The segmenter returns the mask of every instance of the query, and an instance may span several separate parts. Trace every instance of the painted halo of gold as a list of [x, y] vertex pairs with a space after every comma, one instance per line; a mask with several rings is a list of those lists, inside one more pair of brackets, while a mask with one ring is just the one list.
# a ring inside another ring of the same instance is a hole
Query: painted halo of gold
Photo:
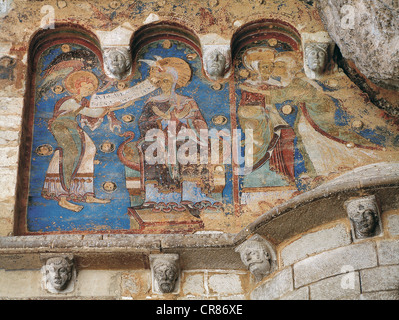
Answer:
[[267, 48], [261, 47], [254, 47], [256, 48], [251, 48], [245, 51], [243, 55], [243, 64], [247, 70], [255, 71], [254, 69], [253, 62], [257, 61], [272, 62], [273, 62], [276, 56], [276, 53], [274, 49]]
[[192, 75], [192, 72], [190, 67], [188, 63], [182, 59], [174, 57], [168, 57], [162, 59], [156, 62], [162, 67], [170, 67], [175, 69], [178, 74], [178, 78], [176, 86], [176, 88], [178, 88], [186, 86], [190, 80]]
[[99, 85], [99, 81], [95, 75], [91, 72], [82, 70], [80, 71], [73, 72], [67, 76], [64, 82], [65, 88], [70, 92], [74, 94], [78, 93], [75, 84], [78, 79], [84, 78], [92, 80], [94, 84], [95, 88], [96, 91]]

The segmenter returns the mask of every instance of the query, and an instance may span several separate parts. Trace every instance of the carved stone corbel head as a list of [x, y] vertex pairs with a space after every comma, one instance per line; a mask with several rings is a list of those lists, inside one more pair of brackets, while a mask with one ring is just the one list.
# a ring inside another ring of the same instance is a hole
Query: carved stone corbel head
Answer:
[[330, 43], [318, 42], [314, 42], [312, 43], [308, 43], [304, 45], [305, 53], [305, 71], [308, 77], [313, 79], [321, 77], [324, 73], [326, 69], [329, 59], [330, 59], [329, 54], [329, 49]]
[[121, 80], [125, 78], [130, 74], [131, 70], [131, 57], [129, 49], [125, 47], [115, 47], [111, 48], [104, 49], [104, 68], [105, 72], [109, 77], [114, 78]]
[[277, 265], [276, 253], [271, 244], [260, 236], [256, 234], [254, 236], [247, 240], [235, 249], [236, 252], [240, 253], [240, 256], [243, 263], [254, 276], [257, 283], [265, 277], [276, 269]]
[[74, 288], [74, 284], [76, 277], [76, 270], [74, 264], [73, 257], [65, 255], [61, 256], [55, 256], [47, 258], [41, 270], [42, 272], [42, 287], [46, 290], [51, 293], [65, 293], [72, 292]]
[[152, 274], [153, 292], [165, 294], [166, 293], [171, 293], [176, 291], [176, 283], [179, 278], [180, 269], [178, 264], [179, 256], [176, 254], [151, 254], [150, 257], [150, 263]]
[[376, 199], [374, 195], [370, 196], [349, 200], [345, 202], [347, 213], [351, 223], [352, 233], [354, 239], [362, 239], [380, 235], [382, 231], [381, 221], [379, 208]]
[[224, 78], [226, 76], [227, 72], [230, 68], [231, 61], [230, 56], [230, 48], [226, 46], [212, 45], [204, 47], [203, 53], [203, 57], [204, 67], [206, 73], [212, 80], [216, 80]]

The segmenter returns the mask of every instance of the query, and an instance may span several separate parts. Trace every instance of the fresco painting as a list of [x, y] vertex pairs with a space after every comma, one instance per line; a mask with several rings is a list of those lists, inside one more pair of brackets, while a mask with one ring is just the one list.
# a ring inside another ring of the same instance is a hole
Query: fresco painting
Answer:
[[[340, 175], [345, 172], [367, 164], [397, 160], [399, 156], [399, 130], [396, 121], [372, 104], [364, 94], [335, 65], [327, 44], [312, 44], [313, 51], [305, 51], [300, 41], [274, 32], [264, 33], [242, 45], [233, 58], [233, 71], [225, 81], [217, 82], [207, 77], [202, 66], [201, 52], [187, 41], [159, 37], [142, 46], [135, 56], [130, 70], [121, 77], [111, 77], [112, 65], [104, 71], [101, 54], [89, 46], [72, 40], [50, 45], [38, 57], [36, 68], [32, 154], [26, 222], [28, 233], [87, 232], [152, 233], [191, 233], [210, 230], [230, 232], [231, 220], [240, 225], [254, 209], [258, 216], [267, 210]], [[306, 64], [319, 72], [318, 77], [308, 76]], [[236, 146], [240, 161], [236, 163], [232, 160]], [[219, 223], [208, 225], [213, 216]]]
[[[216, 91], [202, 73], [200, 55], [189, 45], [177, 40], [166, 40], [171, 44], [165, 47], [165, 39], [159, 39], [142, 48], [138, 54], [135, 72], [122, 81], [111, 78], [102, 70], [100, 59], [89, 48], [74, 43], [53, 45], [42, 53], [38, 65], [42, 71], [37, 73], [36, 85], [34, 134], [29, 203], [27, 217], [28, 229], [33, 232], [86, 231], [106, 231], [113, 230], [136, 233], [182, 233], [198, 231], [205, 228], [200, 216], [204, 211], [231, 214], [227, 205], [232, 203], [231, 165], [225, 165], [221, 159], [211, 163], [210, 158], [211, 138], [208, 132], [229, 128], [229, 118], [228, 85]], [[151, 162], [152, 155], [156, 163]]]
[[255, 201], [263, 203], [266, 210], [289, 199], [302, 192], [313, 189], [321, 184], [355, 168], [376, 162], [393, 161], [399, 157], [398, 130], [397, 121], [372, 104], [368, 99], [347, 77], [334, 66], [333, 61], [328, 61], [328, 44], [312, 44], [321, 54], [321, 60], [315, 64], [325, 64], [326, 71], [318, 78], [308, 77], [304, 72], [303, 51], [288, 41], [266, 36], [264, 38], [250, 43], [241, 49], [235, 64], [237, 104], [237, 123], [242, 128], [252, 129], [254, 133], [253, 155], [249, 173], [240, 177], [241, 202], [245, 205]]

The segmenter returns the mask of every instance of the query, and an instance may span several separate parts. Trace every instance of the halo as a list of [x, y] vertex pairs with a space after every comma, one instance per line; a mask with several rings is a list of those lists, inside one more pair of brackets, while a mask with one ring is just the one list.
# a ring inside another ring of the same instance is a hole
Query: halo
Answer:
[[170, 67], [176, 70], [178, 77], [176, 88], [185, 87], [190, 80], [192, 75], [191, 68], [187, 62], [182, 59], [174, 57], [161, 58], [161, 57], [154, 56], [157, 60], [139, 60], [146, 63], [152, 67], [156, 65], [160, 66], [162, 68], [166, 67]]
[[245, 51], [243, 55], [243, 63], [245, 67], [249, 70], [253, 71], [257, 70], [253, 67], [255, 67], [254, 63], [258, 61], [261, 61], [270, 62], [274, 61], [276, 54], [275, 50], [269, 48], [257, 47], [256, 48], [252, 48]]
[[93, 82], [94, 85], [97, 90], [99, 83], [99, 81], [96, 76], [92, 73], [88, 71], [75, 71], [77, 72], [73, 72], [66, 77], [65, 82], [65, 88], [70, 92], [74, 94], [78, 93], [75, 85], [76, 81], [83, 78]]

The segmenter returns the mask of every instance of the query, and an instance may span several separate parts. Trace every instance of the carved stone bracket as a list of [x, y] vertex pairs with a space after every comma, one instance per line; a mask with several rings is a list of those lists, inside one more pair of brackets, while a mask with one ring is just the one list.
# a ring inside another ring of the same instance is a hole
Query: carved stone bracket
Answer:
[[304, 55], [303, 54], [304, 62], [304, 71], [307, 77], [311, 79], [317, 79], [323, 76], [327, 71], [332, 69], [336, 67], [333, 60], [333, 55], [335, 44], [331, 39], [326, 32], [319, 32], [315, 33], [302, 33], [302, 43]]
[[178, 284], [180, 277], [179, 256], [178, 254], [151, 254], [149, 258], [150, 258], [150, 264], [152, 276], [152, 284], [153, 292], [163, 294], [170, 293], [174, 293], [178, 292]]
[[353, 61], [360, 72], [376, 84], [387, 89], [396, 90], [399, 88], [399, 76], [398, 72], [399, 60], [395, 47], [398, 40], [398, 20], [397, 18], [399, 10], [397, 2], [391, 1], [377, 0], [373, 1], [361, 0], [349, 2], [345, 0], [330, 1], [326, 0], [318, 0], [316, 4], [320, 13], [321, 18], [327, 30], [331, 37], [336, 43], [344, 57]]
[[354, 199], [349, 200], [345, 202], [345, 206], [351, 223], [352, 235], [355, 240], [367, 238], [377, 236], [382, 233], [382, 227], [380, 213], [378, 204], [375, 195]]
[[277, 267], [277, 261], [276, 254], [275, 250], [271, 244], [259, 235], [256, 234], [244, 242], [234, 250], [239, 253], [242, 261], [249, 271], [254, 275], [256, 282], [260, 281], [266, 276], [273, 272]]
[[226, 78], [230, 75], [232, 59], [231, 58], [231, 53], [230, 40], [226, 40], [215, 34], [208, 34], [200, 38], [202, 52], [203, 56], [203, 64], [206, 75], [212, 80], [219, 81]]
[[104, 57], [104, 70], [107, 75], [112, 78], [117, 78], [115, 79], [121, 80], [127, 77], [131, 72], [131, 66], [132, 64], [130, 51], [128, 47], [108, 47], [110, 48], [105, 48], [103, 53]]
[[63, 294], [71, 292], [74, 290], [74, 286], [76, 279], [76, 270], [74, 262], [73, 255], [69, 254], [57, 254], [59, 255], [51, 254], [42, 254], [41, 257], [42, 262], [44, 263], [41, 269], [42, 275], [42, 288], [47, 291], [51, 293], [59, 294]]
[[222, 79], [227, 75], [231, 65], [230, 48], [227, 46], [214, 45], [210, 45], [203, 48], [203, 59], [204, 67], [205, 71], [209, 77], [213, 80], [217, 80]]

